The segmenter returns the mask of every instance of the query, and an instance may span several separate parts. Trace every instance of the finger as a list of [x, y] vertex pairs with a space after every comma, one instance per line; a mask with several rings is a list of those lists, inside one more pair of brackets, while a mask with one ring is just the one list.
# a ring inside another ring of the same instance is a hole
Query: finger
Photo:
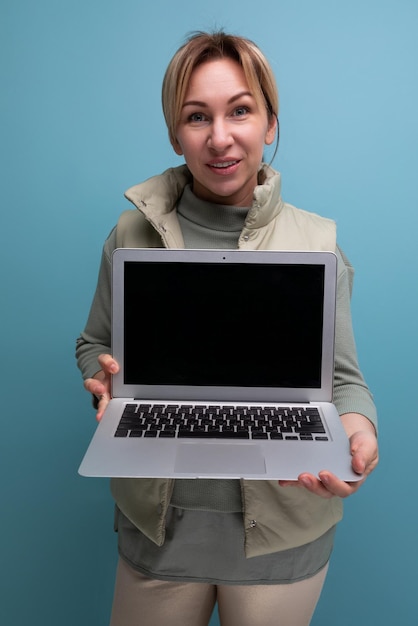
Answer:
[[319, 476], [322, 487], [326, 489], [329, 494], [331, 494], [331, 497], [337, 496], [341, 498], [345, 498], [355, 493], [364, 482], [365, 478], [361, 480], [353, 482], [346, 482], [339, 479], [334, 475], [329, 472], [319, 472]]
[[304, 486], [297, 480], [279, 480], [278, 482], [279, 486], [284, 487], [298, 487], [300, 488]]
[[111, 355], [107, 354], [101, 354], [98, 358], [99, 365], [100, 365], [103, 371], [109, 374], [114, 374], [119, 371], [119, 367], [117, 362]]
[[306, 489], [310, 492], [314, 494], [323, 498], [329, 499], [334, 496], [333, 492], [320, 480], [316, 477], [310, 474], [301, 474], [298, 479], [300, 484]]
[[106, 408], [110, 400], [110, 395], [106, 393], [103, 393], [99, 398], [99, 400], [96, 415], [96, 420], [99, 422], [102, 418]]
[[368, 431], [360, 431], [353, 434], [350, 438], [350, 445], [352, 453], [355, 453], [362, 450], [366, 452], [373, 452], [377, 450], [377, 439], [375, 434]]
[[303, 488], [318, 496], [329, 499], [334, 495], [318, 478], [310, 474], [301, 474], [297, 481], [285, 480], [279, 480], [278, 482], [280, 487], [294, 487]]
[[353, 436], [351, 442], [352, 466], [356, 473], [368, 475], [374, 470], [378, 463], [378, 448], [375, 436], [368, 436], [361, 433]]
[[371, 474], [376, 467], [378, 463], [378, 457], [377, 452], [374, 456], [366, 458], [361, 454], [357, 454], [353, 456], [352, 461], [352, 466], [354, 471], [360, 475], [364, 475], [365, 477]]
[[367, 464], [363, 454], [361, 453], [355, 453], [352, 458], [352, 467], [354, 471], [360, 475], [364, 474], [366, 470], [367, 466]]
[[84, 381], [84, 388], [90, 393], [94, 395], [99, 398], [103, 394], [107, 392], [106, 386], [102, 382], [97, 379], [93, 378], [89, 378]]

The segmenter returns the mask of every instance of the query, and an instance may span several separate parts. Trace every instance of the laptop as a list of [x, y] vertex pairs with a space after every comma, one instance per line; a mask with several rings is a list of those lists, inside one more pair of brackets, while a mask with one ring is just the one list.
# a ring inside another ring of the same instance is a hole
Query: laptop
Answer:
[[96, 429], [79, 469], [80, 475], [96, 477], [129, 477], [295, 479], [304, 471], [317, 475], [322, 470], [330, 470], [343, 480], [354, 481], [362, 478], [352, 470], [349, 443], [336, 408], [332, 403], [333, 382], [337, 257], [331, 252], [156, 249], [116, 249], [112, 259], [112, 352], [121, 367], [112, 382], [112, 399]]

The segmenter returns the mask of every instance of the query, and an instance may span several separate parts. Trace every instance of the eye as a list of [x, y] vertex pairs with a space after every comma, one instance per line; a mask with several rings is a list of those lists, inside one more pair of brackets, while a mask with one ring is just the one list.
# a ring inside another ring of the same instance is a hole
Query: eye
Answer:
[[202, 113], [199, 113], [197, 112], [190, 115], [189, 114], [188, 120], [192, 123], [201, 123], [206, 121], [207, 120], [206, 116]]
[[233, 115], [236, 117], [242, 117], [248, 114], [249, 112], [249, 108], [245, 106], [238, 106], [234, 111]]

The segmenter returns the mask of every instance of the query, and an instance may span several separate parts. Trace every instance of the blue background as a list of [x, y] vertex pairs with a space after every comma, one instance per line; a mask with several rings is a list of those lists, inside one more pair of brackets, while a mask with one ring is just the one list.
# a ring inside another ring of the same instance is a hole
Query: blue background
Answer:
[[1, 109], [1, 398], [1, 570], [0, 622], [6, 626], [105, 626], [111, 606], [117, 541], [112, 529], [113, 506], [106, 481], [78, 477], [76, 470], [96, 424], [73, 357], [75, 339], [84, 324], [95, 285], [102, 242], [126, 205], [123, 190], [179, 161], [169, 146], [160, 106], [160, 86], [166, 64], [189, 30], [221, 27], [256, 40], [271, 60], [278, 80], [281, 100], [281, 145], [274, 165], [282, 172], [284, 200], [334, 219], [338, 222], [339, 242], [356, 268], [353, 314], [361, 366], [375, 395], [380, 417], [382, 460], [378, 470], [357, 495], [347, 502], [326, 584], [312, 626], [360, 626], [372, 624], [412, 626], [416, 621], [417, 507], [416, 467], [417, 417], [415, 407], [418, 303], [417, 288], [418, 255], [416, 241], [418, 222], [416, 183], [418, 132], [417, 28], [418, 4], [415, 0], [317, 0], [212, 1], [203, 5], [190, 0], [144, 2], [139, 0], [0, 0]]

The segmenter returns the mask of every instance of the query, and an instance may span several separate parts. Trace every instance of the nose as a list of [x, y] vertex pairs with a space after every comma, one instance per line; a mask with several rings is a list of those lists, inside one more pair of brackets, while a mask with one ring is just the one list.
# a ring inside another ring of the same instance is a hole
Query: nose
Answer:
[[222, 119], [214, 119], [211, 125], [207, 143], [209, 148], [217, 152], [222, 152], [229, 148], [233, 142], [233, 139], [231, 134], [231, 130], [226, 120]]

